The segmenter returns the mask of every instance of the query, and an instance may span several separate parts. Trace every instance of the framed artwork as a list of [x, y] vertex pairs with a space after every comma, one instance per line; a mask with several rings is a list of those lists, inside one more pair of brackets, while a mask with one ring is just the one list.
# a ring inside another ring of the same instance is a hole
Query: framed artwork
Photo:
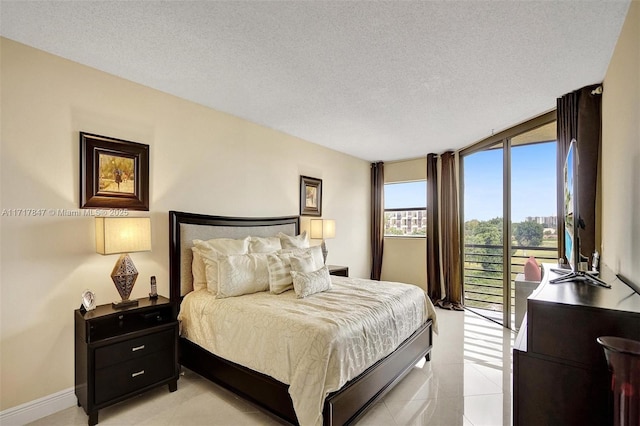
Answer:
[[300, 215], [313, 216], [322, 216], [322, 180], [305, 176], [300, 176]]
[[149, 211], [149, 145], [92, 134], [80, 132], [80, 208], [117, 208]]

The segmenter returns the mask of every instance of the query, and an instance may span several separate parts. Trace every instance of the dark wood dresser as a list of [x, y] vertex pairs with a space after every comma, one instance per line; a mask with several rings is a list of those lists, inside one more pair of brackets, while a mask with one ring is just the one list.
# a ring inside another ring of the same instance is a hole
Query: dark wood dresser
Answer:
[[138, 306], [122, 309], [113, 309], [111, 305], [102, 305], [93, 310], [86, 312], [75, 310], [75, 391], [79, 404], [89, 416], [88, 421], [89, 426], [98, 424], [98, 410], [160, 385], [167, 384], [171, 392], [177, 389], [178, 372], [177, 353], [178, 324], [176, 318], [175, 305], [162, 296], [154, 300], [140, 298]]
[[600, 278], [611, 285], [611, 289], [593, 286], [583, 282], [572, 282], [553, 284], [548, 281], [558, 275], [550, 271], [555, 265], [544, 265], [544, 279], [527, 300], [527, 313], [514, 344], [513, 386], [514, 426], [543, 425], [611, 425], [613, 420], [611, 405], [610, 378], [603, 350], [595, 339], [600, 336], [616, 336], [640, 341], [640, 295], [619, 279], [608, 268], [603, 268]]

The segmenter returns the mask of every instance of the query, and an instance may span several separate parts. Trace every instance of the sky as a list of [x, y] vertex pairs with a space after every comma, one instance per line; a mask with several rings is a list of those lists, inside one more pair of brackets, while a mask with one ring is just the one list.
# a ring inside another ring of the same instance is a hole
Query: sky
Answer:
[[384, 197], [385, 209], [419, 207], [426, 207], [426, 181], [418, 181], [416, 182], [412, 182], [397, 184], [389, 184], [385, 185], [385, 192]]
[[[512, 193], [511, 197], [512, 207], [512, 222], [523, 222], [527, 216], [556, 216], [556, 143], [552, 142], [512, 147]], [[465, 222], [472, 219], [485, 220], [503, 216], [503, 183], [502, 172], [503, 150], [491, 150], [480, 152], [461, 158], [464, 169], [464, 198]], [[385, 208], [420, 207], [426, 206], [426, 185], [423, 181], [404, 184], [387, 185], [385, 189]]]
[[[529, 216], [553, 216], [557, 215], [556, 206], [556, 143], [541, 143], [514, 147], [511, 151], [511, 210], [512, 222], [522, 222]], [[464, 197], [465, 221], [473, 219], [486, 220], [503, 216], [503, 183], [502, 172], [503, 150], [492, 150], [480, 152], [464, 157], [464, 180], [465, 189]]]

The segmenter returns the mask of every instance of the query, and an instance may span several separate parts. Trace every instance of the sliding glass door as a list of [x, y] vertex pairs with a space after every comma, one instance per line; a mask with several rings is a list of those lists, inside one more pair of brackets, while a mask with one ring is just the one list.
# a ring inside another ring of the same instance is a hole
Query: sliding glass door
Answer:
[[462, 168], [464, 172], [464, 209], [463, 213], [464, 223], [464, 281], [465, 305], [470, 308], [482, 309], [484, 314], [502, 323], [502, 314], [505, 310], [504, 271], [503, 263], [504, 257], [503, 235], [504, 221], [504, 185], [505, 181], [503, 173], [504, 155], [504, 143], [500, 142], [487, 148], [462, 157]]
[[550, 113], [489, 138], [462, 152], [461, 158], [463, 229], [463, 275], [466, 307], [513, 329], [519, 326], [516, 322], [516, 302], [516, 282], [523, 280], [523, 266], [528, 257], [534, 257], [537, 263], [551, 262], [557, 259], [556, 180], [556, 136], [555, 113]]

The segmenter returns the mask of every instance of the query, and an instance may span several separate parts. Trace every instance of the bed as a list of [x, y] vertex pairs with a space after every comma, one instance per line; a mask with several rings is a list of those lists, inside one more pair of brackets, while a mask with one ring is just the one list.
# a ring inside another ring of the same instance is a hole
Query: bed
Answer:
[[[258, 406], [287, 423], [336, 425], [349, 424], [360, 418], [367, 408], [377, 401], [405, 376], [421, 358], [430, 359], [434, 321], [431, 302], [427, 298], [429, 315], [423, 318], [407, 333], [408, 337], [404, 338], [385, 355], [364, 368], [355, 375], [339, 382], [340, 386], [330, 392], [322, 392], [336, 384], [323, 383], [328, 387], [318, 390], [279, 376], [278, 372], [267, 374], [260, 372], [260, 354], [255, 354], [256, 364], [250, 358], [243, 362], [235, 362], [208, 347], [207, 343], [193, 338], [197, 333], [183, 330], [179, 342], [179, 361], [181, 365], [207, 378]], [[197, 313], [203, 311], [209, 302], [203, 291], [193, 291], [193, 277], [191, 269], [193, 240], [209, 240], [215, 238], [271, 237], [281, 233], [292, 236], [299, 235], [299, 216], [271, 218], [245, 218], [214, 216], [171, 211], [169, 215], [170, 223], [170, 296], [182, 318], [189, 318], [184, 311], [190, 309]], [[349, 291], [363, 292], [362, 280], [331, 276], [332, 289], [322, 296], [299, 299], [314, 303], [335, 293], [340, 293], [342, 297], [351, 297]], [[253, 295], [248, 299], [256, 306], [277, 303], [271, 309], [284, 312], [292, 309], [285, 303], [294, 303], [295, 296], [292, 291], [275, 297], [267, 293]], [[301, 411], [300, 399], [297, 394], [298, 389], [322, 395], [321, 403], [322, 415], [313, 419]], [[245, 296], [225, 299], [227, 308], [224, 315], [229, 315]], [[370, 286], [379, 285], [394, 291], [387, 283], [370, 282]], [[330, 356], [341, 358], [337, 348]], [[330, 345], [322, 344], [319, 351]], [[238, 333], [245, 331], [239, 326]]]

